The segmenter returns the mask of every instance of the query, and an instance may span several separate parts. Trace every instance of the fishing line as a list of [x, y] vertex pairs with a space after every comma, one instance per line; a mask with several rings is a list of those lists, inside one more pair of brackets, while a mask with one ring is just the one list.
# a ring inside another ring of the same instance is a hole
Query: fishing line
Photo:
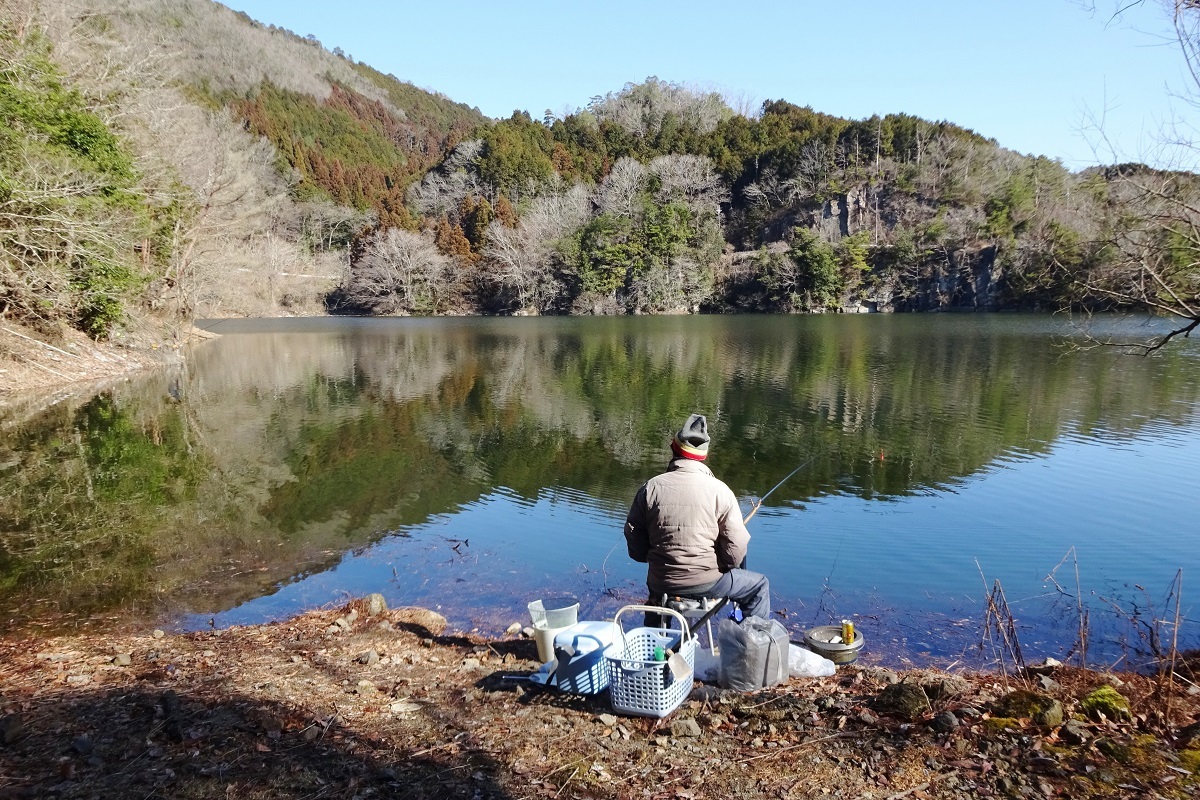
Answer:
[[767, 498], [778, 489], [799, 471], [810, 464], [815, 459], [815, 455], [802, 463], [780, 481], [758, 500], [751, 512], [742, 520], [745, 525], [758, 511]]

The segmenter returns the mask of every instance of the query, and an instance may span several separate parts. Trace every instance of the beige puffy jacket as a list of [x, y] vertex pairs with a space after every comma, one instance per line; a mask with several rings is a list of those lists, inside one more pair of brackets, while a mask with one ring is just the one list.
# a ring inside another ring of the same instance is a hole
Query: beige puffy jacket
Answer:
[[649, 480], [638, 491], [627, 516], [625, 531], [629, 555], [636, 561], [649, 564], [647, 582], [652, 591], [670, 592], [713, 584], [725, 572], [738, 566], [745, 556], [750, 537], [744, 525], [736, 497], [726, 484], [715, 477], [710, 469], [702, 462], [676, 457], [670, 463], [668, 471]]

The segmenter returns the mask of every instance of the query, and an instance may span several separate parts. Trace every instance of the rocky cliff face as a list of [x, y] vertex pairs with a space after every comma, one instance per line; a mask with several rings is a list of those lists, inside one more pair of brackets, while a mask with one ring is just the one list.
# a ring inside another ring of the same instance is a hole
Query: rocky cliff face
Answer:
[[1004, 269], [998, 258], [996, 246], [987, 246], [976, 249], [964, 249], [942, 252], [924, 263], [908, 269], [891, 288], [890, 297], [875, 299], [894, 311], [928, 311], [958, 309], [969, 310], [1000, 310], [1004, 284]]
[[859, 186], [826, 201], [818, 208], [810, 212], [800, 223], [816, 232], [822, 240], [833, 243], [864, 230], [870, 230], [875, 221], [869, 205], [866, 186]]
[[[888, 268], [885, 274], [876, 274], [866, 290], [860, 285], [843, 298], [842, 310], [851, 313], [883, 311], [998, 310], [1005, 308], [1005, 269], [996, 245], [937, 250], [921, 263]], [[872, 232], [878, 224], [887, 230], [913, 212], [888, 201], [877, 211], [864, 184], [829, 199], [820, 206], [774, 219], [766, 235], [778, 235], [780, 240], [772, 243], [782, 248], [793, 227], [802, 227], [814, 231], [821, 240], [834, 244], [863, 231]]]

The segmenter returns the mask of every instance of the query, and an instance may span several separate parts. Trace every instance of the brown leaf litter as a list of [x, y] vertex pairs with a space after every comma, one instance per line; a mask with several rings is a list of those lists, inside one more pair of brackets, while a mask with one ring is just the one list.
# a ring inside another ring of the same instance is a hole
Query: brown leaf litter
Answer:
[[[1149, 677], [1056, 667], [1049, 680], [929, 671], [898, 673], [876, 667], [844, 666], [831, 678], [797, 679], [761, 692], [740, 695], [697, 683], [685, 705], [663, 720], [613, 715], [605, 695], [575, 697], [522, 680], [537, 667], [535, 644], [523, 638], [496, 640], [445, 632], [445, 619], [421, 608], [380, 611], [358, 601], [341, 610], [312, 612], [280, 623], [189, 633], [95, 633], [0, 640], [0, 798], [511, 798], [786, 798], [1191, 797], [1199, 790], [1198, 698], [1181, 679], [1165, 695]], [[1032, 689], [1062, 704], [1063, 724], [1045, 728], [1032, 718], [997, 718], [1000, 700], [1015, 688]], [[1078, 701], [1092, 689], [1111, 684], [1132, 703], [1129, 721], [1082, 717]], [[893, 695], [919, 702], [892, 704]]]

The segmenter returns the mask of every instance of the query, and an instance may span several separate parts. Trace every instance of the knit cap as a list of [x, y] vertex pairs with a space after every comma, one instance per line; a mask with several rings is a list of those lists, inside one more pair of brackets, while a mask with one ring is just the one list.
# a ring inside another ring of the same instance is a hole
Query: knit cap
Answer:
[[673, 443], [678, 454], [684, 457], [696, 460], [702, 460], [706, 459], [710, 439], [707, 428], [707, 422], [705, 416], [692, 413], [676, 435]]

